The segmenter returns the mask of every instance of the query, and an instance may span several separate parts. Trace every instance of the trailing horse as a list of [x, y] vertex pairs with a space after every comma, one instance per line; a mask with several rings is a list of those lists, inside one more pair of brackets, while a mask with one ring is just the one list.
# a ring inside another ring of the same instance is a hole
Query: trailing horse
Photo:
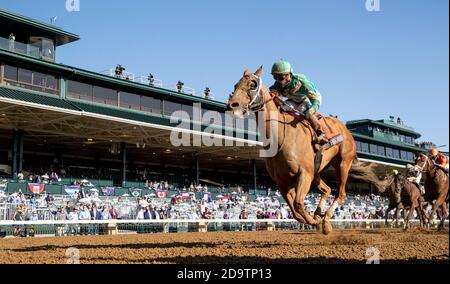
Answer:
[[399, 210], [403, 208], [404, 224], [404, 228], [405, 230], [409, 229], [409, 222], [414, 216], [414, 211], [416, 211], [422, 225], [424, 224], [423, 219], [423, 214], [422, 205], [424, 201], [423, 197], [421, 196], [421, 192], [418, 186], [404, 177], [403, 175], [395, 175], [392, 181], [388, 187], [387, 187], [389, 195], [389, 205], [385, 213], [385, 224], [388, 225], [388, 214], [392, 209], [396, 209], [394, 218], [392, 222], [396, 221], [396, 227], [398, 227], [398, 216]]
[[427, 220], [430, 224], [434, 215], [437, 211], [441, 211], [439, 215], [440, 219], [439, 229], [443, 229], [445, 220], [448, 216], [448, 209], [447, 204], [448, 200], [449, 180], [448, 175], [441, 169], [434, 166], [434, 164], [428, 156], [423, 154], [419, 154], [416, 159], [415, 164], [415, 170], [422, 172], [424, 178], [425, 188], [425, 193], [424, 198], [427, 203], [432, 205], [432, 211], [430, 215], [426, 215]]
[[[279, 106], [282, 102], [280, 98], [268, 91], [261, 78], [262, 66], [253, 74], [247, 69], [243, 76], [235, 86], [234, 91], [229, 100], [227, 106], [237, 117], [242, 117], [252, 111], [257, 112], [263, 112], [265, 119], [265, 135], [277, 144], [277, 152], [274, 156], [266, 158], [266, 167], [271, 177], [277, 184], [282, 195], [291, 209], [294, 218], [300, 222], [314, 225], [325, 234], [331, 233], [332, 227], [330, 221], [337, 206], [346, 199], [346, 183], [350, 172], [352, 177], [367, 181], [375, 185], [379, 189], [385, 186], [373, 172], [370, 166], [364, 165], [356, 159], [356, 144], [350, 132], [342, 122], [332, 117], [326, 117], [326, 124], [333, 128], [332, 132], [341, 134], [341, 142], [328, 147], [322, 151], [317, 152], [315, 148], [315, 132], [306, 120], [299, 121], [297, 118], [280, 111]], [[338, 189], [334, 201], [323, 217], [322, 209], [332, 189], [320, 178], [321, 172], [329, 166], [335, 167]], [[304, 202], [306, 196], [313, 185], [323, 194], [313, 217], [306, 212]], [[319, 153], [322, 159], [315, 159]]]

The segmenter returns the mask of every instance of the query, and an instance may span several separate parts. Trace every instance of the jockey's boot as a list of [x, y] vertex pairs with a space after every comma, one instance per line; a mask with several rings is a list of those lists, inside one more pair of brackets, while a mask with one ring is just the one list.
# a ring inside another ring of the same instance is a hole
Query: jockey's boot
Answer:
[[320, 127], [320, 124], [318, 120], [315, 115], [310, 115], [308, 118], [308, 120], [315, 131], [317, 135], [316, 142], [317, 143], [321, 145], [325, 144], [329, 142], [325, 135], [325, 134]]

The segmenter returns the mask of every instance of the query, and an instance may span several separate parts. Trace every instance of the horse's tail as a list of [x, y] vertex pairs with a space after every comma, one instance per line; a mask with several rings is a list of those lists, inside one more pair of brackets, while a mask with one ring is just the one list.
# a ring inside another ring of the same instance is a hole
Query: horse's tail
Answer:
[[387, 179], [381, 181], [375, 173], [373, 169], [374, 163], [364, 163], [360, 161], [356, 158], [353, 162], [349, 172], [349, 177], [355, 179], [367, 182], [375, 186], [378, 191], [382, 193], [385, 191], [387, 186], [393, 180]]

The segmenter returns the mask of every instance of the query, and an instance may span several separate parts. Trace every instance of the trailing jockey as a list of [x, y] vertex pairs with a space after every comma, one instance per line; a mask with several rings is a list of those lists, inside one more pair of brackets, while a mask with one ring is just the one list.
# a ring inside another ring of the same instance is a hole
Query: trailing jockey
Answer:
[[426, 194], [425, 193], [425, 190], [423, 186], [420, 184], [422, 176], [422, 172], [420, 171], [416, 171], [414, 166], [410, 164], [408, 164], [406, 165], [407, 173], [407, 180], [408, 180], [416, 185], [417, 185], [420, 190], [422, 195]]
[[429, 154], [430, 158], [434, 163], [435, 167], [442, 169], [448, 176], [449, 172], [449, 157], [440, 152], [435, 148], [434, 148], [430, 150]]
[[317, 134], [317, 138], [316, 142], [319, 144], [326, 144], [328, 140], [321, 128], [317, 118], [314, 114], [318, 111], [321, 103], [321, 95], [316, 87], [307, 77], [302, 74], [294, 74], [290, 63], [283, 60], [279, 60], [273, 64], [271, 73], [275, 79], [275, 83], [270, 87], [270, 91], [288, 98], [286, 102], [287, 105], [282, 107], [284, 111], [289, 111], [293, 108], [301, 114], [305, 116]]

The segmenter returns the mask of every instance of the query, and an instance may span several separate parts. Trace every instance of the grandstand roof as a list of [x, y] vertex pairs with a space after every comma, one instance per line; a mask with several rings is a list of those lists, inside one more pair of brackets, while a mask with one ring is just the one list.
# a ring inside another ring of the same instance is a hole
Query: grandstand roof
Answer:
[[21, 31], [25, 31], [34, 35], [35, 36], [44, 36], [54, 38], [57, 46], [63, 45], [81, 39], [78, 35], [65, 31], [58, 27], [45, 23], [8, 11], [0, 9], [0, 26], [8, 32], [13, 32], [18, 35]]
[[146, 85], [140, 83], [122, 79], [103, 74], [65, 65], [41, 60], [28, 56], [0, 49], [0, 57], [14, 62], [33, 66], [34, 69], [56, 73], [62, 76], [69, 76], [73, 80], [79, 80], [83, 82], [98, 83], [106, 84], [111, 88], [122, 89], [126, 91], [132, 91], [143, 92], [148, 94], [155, 95], [161, 98], [174, 98], [187, 103], [200, 103], [217, 110], [225, 111], [227, 107], [225, 103], [178, 92], [172, 90]]
[[[73, 147], [80, 147], [80, 144], [85, 144], [96, 149], [96, 147], [106, 150], [111, 143], [146, 144], [148, 150], [139, 155], [152, 155], [153, 151], [160, 155], [164, 154], [179, 155], [187, 154], [186, 160], [192, 160], [193, 155], [203, 155], [205, 159], [225, 159], [230, 156], [238, 160], [250, 159], [257, 157], [261, 142], [223, 135], [225, 133], [213, 134], [187, 129], [175, 128], [179, 123], [172, 123], [169, 118], [162, 116], [142, 113], [125, 109], [119, 109], [98, 104], [90, 104], [79, 101], [63, 99], [31, 91], [9, 87], [0, 87], [0, 128], [7, 129], [21, 129], [27, 132], [27, 135], [45, 136], [48, 143], [63, 144]], [[209, 137], [213, 136], [223, 141], [244, 142], [247, 146], [239, 146], [235, 143], [230, 147], [221, 146], [205, 147], [201, 146], [175, 147], [170, 143], [170, 135], [173, 130], [178, 130], [196, 137]], [[93, 139], [93, 142], [87, 142], [87, 139]]]

